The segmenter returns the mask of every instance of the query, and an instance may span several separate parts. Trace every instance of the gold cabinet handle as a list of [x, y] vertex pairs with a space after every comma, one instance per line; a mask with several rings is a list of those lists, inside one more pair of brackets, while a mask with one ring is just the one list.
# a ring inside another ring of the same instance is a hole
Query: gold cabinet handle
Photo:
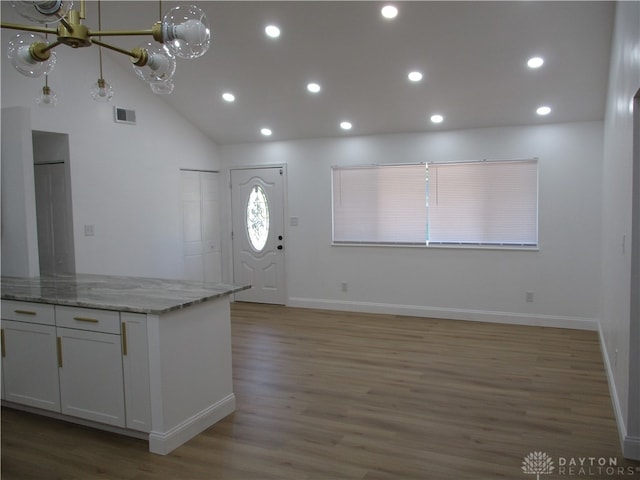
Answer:
[[16, 309], [15, 308], [14, 313], [28, 315], [33, 315], [33, 316], [37, 315], [37, 312], [28, 310]]
[[121, 326], [122, 338], [122, 352], [125, 357], [126, 357], [128, 348], [127, 347], [127, 334], [126, 323], [122, 322]]
[[77, 317], [73, 317], [74, 320], [83, 322], [94, 323], [99, 323], [99, 320], [93, 318], [87, 317], [81, 317], [75, 316]]
[[57, 337], [57, 351], [58, 367], [63, 367], [62, 348], [62, 339], [61, 337]]
[[5, 338], [5, 334], [4, 329], [0, 329], [0, 341], [1, 355], [3, 358], [6, 357]]

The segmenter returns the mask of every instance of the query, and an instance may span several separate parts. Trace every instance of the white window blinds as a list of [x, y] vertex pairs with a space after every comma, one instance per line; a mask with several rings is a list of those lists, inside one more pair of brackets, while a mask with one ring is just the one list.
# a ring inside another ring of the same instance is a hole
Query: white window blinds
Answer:
[[426, 204], [426, 165], [415, 165], [379, 166], [348, 168], [333, 167], [333, 242], [338, 243], [379, 243], [402, 244], [425, 244], [427, 215]]
[[374, 166], [358, 167], [332, 167], [333, 243], [403, 244], [412, 245], [436, 244], [537, 246], [538, 200], [538, 175], [537, 160], [454, 163]]
[[537, 245], [537, 160], [525, 161], [457, 163], [429, 165], [430, 184], [429, 219], [429, 243], [464, 243], [501, 245]]

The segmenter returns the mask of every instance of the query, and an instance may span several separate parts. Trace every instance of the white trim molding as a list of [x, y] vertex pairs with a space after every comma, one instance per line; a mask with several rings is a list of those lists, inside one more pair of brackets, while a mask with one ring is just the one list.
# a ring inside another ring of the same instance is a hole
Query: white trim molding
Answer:
[[236, 407], [236, 402], [234, 394], [231, 394], [202, 411], [165, 432], [152, 431], [149, 435], [149, 451], [156, 454], [165, 455], [169, 453], [175, 449], [228, 415], [234, 412]]
[[596, 331], [598, 327], [597, 319], [584, 317], [526, 314], [514, 312], [489, 311], [481, 310], [448, 308], [368, 302], [361, 302], [295, 297], [291, 297], [286, 305], [294, 307], [356, 312], [389, 314], [433, 318], [508, 324], [549, 327]]

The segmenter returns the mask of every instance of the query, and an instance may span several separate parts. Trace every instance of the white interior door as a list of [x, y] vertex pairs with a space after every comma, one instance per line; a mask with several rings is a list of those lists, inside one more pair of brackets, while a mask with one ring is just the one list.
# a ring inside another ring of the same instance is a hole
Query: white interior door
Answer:
[[282, 167], [231, 170], [232, 200], [232, 234], [234, 283], [240, 285], [251, 284], [252, 288], [236, 294], [235, 300], [262, 303], [285, 304], [284, 229], [284, 172]]
[[74, 256], [70, 232], [72, 232], [72, 221], [67, 207], [69, 193], [66, 180], [66, 168], [64, 163], [54, 163], [50, 164], [34, 164], [38, 237], [38, 242], [41, 274], [51, 274], [70, 273], [74, 271]]
[[183, 227], [183, 237], [185, 272], [184, 279], [218, 283], [222, 281], [221, 244], [220, 232], [218, 172], [192, 171], [182, 170], [181, 173], [182, 179]]

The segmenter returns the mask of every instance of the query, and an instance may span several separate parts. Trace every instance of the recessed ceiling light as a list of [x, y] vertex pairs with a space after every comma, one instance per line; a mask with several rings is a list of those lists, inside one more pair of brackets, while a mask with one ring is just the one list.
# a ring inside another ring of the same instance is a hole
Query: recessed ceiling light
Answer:
[[233, 102], [235, 101], [235, 97], [232, 93], [228, 92], [226, 92], [222, 94], [222, 98], [227, 102]]
[[351, 122], [347, 121], [342, 121], [340, 124], [340, 128], [341, 128], [344, 130], [349, 130], [353, 127], [352, 126]]
[[312, 93], [316, 93], [320, 92], [321, 88], [319, 84], [315, 83], [310, 83], [308, 84], [307, 85], [307, 90]]
[[267, 128], [262, 128], [260, 131], [262, 135], [267, 136], [273, 135], [271, 129]]
[[444, 119], [444, 117], [440, 114], [435, 114], [431, 115], [430, 119], [432, 123], [442, 123]]
[[381, 12], [382, 16], [388, 19], [392, 19], [396, 17], [398, 13], [398, 11], [396, 7], [391, 5], [385, 5], [381, 10]]
[[265, 31], [266, 35], [272, 38], [276, 38], [280, 36], [280, 30], [277, 26], [273, 25], [269, 25], [265, 27]]
[[537, 108], [536, 113], [541, 116], [543, 116], [547, 115], [551, 112], [551, 108], [547, 106], [541, 106]]
[[416, 71], [413, 71], [408, 74], [408, 78], [410, 81], [417, 82], [423, 79], [423, 74], [420, 72]]
[[527, 62], [528, 67], [534, 69], [536, 69], [542, 66], [544, 62], [544, 59], [540, 57], [531, 57]]

